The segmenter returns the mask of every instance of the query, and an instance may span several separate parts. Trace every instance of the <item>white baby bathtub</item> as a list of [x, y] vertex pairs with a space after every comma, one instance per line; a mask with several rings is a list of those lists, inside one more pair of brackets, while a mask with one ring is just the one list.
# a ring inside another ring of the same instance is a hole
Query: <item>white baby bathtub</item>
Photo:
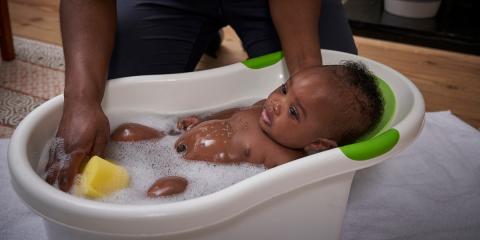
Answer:
[[[353, 55], [332, 51], [322, 51], [325, 64], [335, 64], [342, 60], [362, 60], [379, 79], [387, 104], [382, 123], [364, 141], [312, 155], [263, 172], [222, 190], [199, 198], [174, 203], [151, 205], [124, 205], [103, 203], [76, 197], [62, 192], [48, 185], [36, 172], [40, 156], [47, 143], [54, 135], [62, 113], [63, 95], [53, 98], [36, 109], [21, 122], [12, 137], [8, 153], [10, 173], [15, 191], [32, 210], [44, 218], [50, 239], [203, 239], [207, 240], [246, 239], [339, 239], [351, 182], [356, 170], [377, 164], [405, 148], [418, 134], [422, 126], [424, 117], [424, 101], [418, 90], [407, 78], [390, 68], [374, 61]], [[198, 72], [164, 75], [130, 77], [109, 81], [103, 103], [107, 115], [117, 112], [180, 114], [216, 109], [242, 99], [262, 99], [289, 77], [281, 53], [274, 53], [266, 56], [220, 68]], [[126, 119], [110, 119], [112, 130]]]

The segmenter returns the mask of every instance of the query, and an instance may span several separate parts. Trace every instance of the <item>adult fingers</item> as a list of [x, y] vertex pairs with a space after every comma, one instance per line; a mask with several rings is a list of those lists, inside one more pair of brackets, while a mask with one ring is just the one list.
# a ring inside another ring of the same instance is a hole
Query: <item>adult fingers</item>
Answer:
[[60, 159], [59, 157], [63, 156], [65, 152], [64, 145], [64, 140], [62, 137], [58, 137], [58, 134], [52, 141], [50, 145], [49, 154], [49, 159], [45, 167], [45, 171], [48, 171], [54, 164], [58, 164], [60, 163]]
[[50, 150], [49, 159], [45, 169], [46, 173], [45, 181], [51, 185], [52, 185], [56, 182], [60, 166], [59, 162], [57, 158], [56, 150], [57, 149], [53, 148]]
[[99, 134], [95, 139], [95, 140], [92, 152], [91, 154], [93, 155], [97, 155], [98, 156], [103, 157], [106, 146], [108, 142], [108, 137], [109, 139], [108, 133], [104, 134]]
[[68, 192], [72, 186], [74, 182], [74, 179], [79, 170], [81, 163], [85, 160], [86, 154], [83, 152], [74, 152], [69, 156], [71, 156], [70, 161], [66, 162], [62, 167], [58, 175], [58, 181], [60, 190], [65, 191], [63, 192]]
[[50, 145], [49, 154], [49, 158], [47, 163], [45, 167], [45, 171], [48, 171], [52, 166], [55, 162], [56, 146], [53, 145], [53, 142], [51, 146]]

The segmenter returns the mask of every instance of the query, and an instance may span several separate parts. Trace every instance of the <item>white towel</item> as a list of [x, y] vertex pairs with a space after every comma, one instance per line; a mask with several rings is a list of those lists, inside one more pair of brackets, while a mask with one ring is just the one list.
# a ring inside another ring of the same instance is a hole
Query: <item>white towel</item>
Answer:
[[460, 120], [449, 112], [439, 112], [437, 113], [427, 113], [426, 122], [423, 131], [417, 140], [408, 148], [397, 156], [375, 166], [357, 172], [353, 181], [343, 227], [343, 240], [364, 239], [372, 240], [401, 239], [435, 240], [450, 239], [480, 239], [480, 132]]
[[31, 211], [16, 194], [13, 189], [10, 182], [11, 177], [8, 170], [7, 161], [7, 155], [8, 139], [0, 139], [0, 187], [1, 191], [0, 198], [0, 240], [42, 240], [47, 239], [42, 219]]

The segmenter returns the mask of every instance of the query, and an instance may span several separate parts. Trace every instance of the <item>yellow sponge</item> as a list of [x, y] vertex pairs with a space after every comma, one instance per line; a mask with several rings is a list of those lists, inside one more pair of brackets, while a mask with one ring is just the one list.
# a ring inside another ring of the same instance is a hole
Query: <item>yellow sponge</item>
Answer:
[[109, 194], [119, 190], [128, 186], [129, 182], [129, 176], [127, 170], [121, 166], [112, 163], [97, 156], [93, 156], [88, 162], [83, 170], [83, 174], [81, 184], [81, 189], [82, 194], [88, 197], [92, 198], [96, 198], [103, 197]]

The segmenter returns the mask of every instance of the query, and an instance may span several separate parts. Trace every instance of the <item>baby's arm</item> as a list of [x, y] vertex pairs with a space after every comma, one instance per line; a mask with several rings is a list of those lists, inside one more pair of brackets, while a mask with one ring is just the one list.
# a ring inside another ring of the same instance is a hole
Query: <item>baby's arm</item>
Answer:
[[203, 119], [198, 116], [190, 116], [179, 119], [177, 123], [177, 128], [181, 130], [187, 131], [189, 130], [200, 123], [204, 121], [213, 120], [229, 119], [234, 113], [238, 112], [241, 108], [231, 108], [233, 109], [228, 109], [215, 113], [204, 118]]
[[[245, 109], [245, 107], [236, 107], [238, 108], [233, 108], [224, 110], [214, 114], [207, 116], [204, 120], [204, 121], [209, 120], [216, 120], [227, 119], [237, 112], [243, 109]], [[261, 100], [252, 105], [252, 107], [257, 106], [263, 106], [265, 99], [264, 99], [262, 100]]]
[[[177, 128], [181, 130], [188, 130], [192, 128], [200, 123], [204, 121], [213, 120], [218, 120], [227, 119], [231, 117], [231, 116], [244, 108], [240, 107], [236, 107], [238, 108], [234, 108], [228, 109], [215, 113], [204, 118], [200, 118], [199, 116], [194, 116], [194, 115], [182, 118], [177, 122]], [[252, 105], [252, 107], [255, 106], [263, 106], [265, 99], [259, 101]]]

